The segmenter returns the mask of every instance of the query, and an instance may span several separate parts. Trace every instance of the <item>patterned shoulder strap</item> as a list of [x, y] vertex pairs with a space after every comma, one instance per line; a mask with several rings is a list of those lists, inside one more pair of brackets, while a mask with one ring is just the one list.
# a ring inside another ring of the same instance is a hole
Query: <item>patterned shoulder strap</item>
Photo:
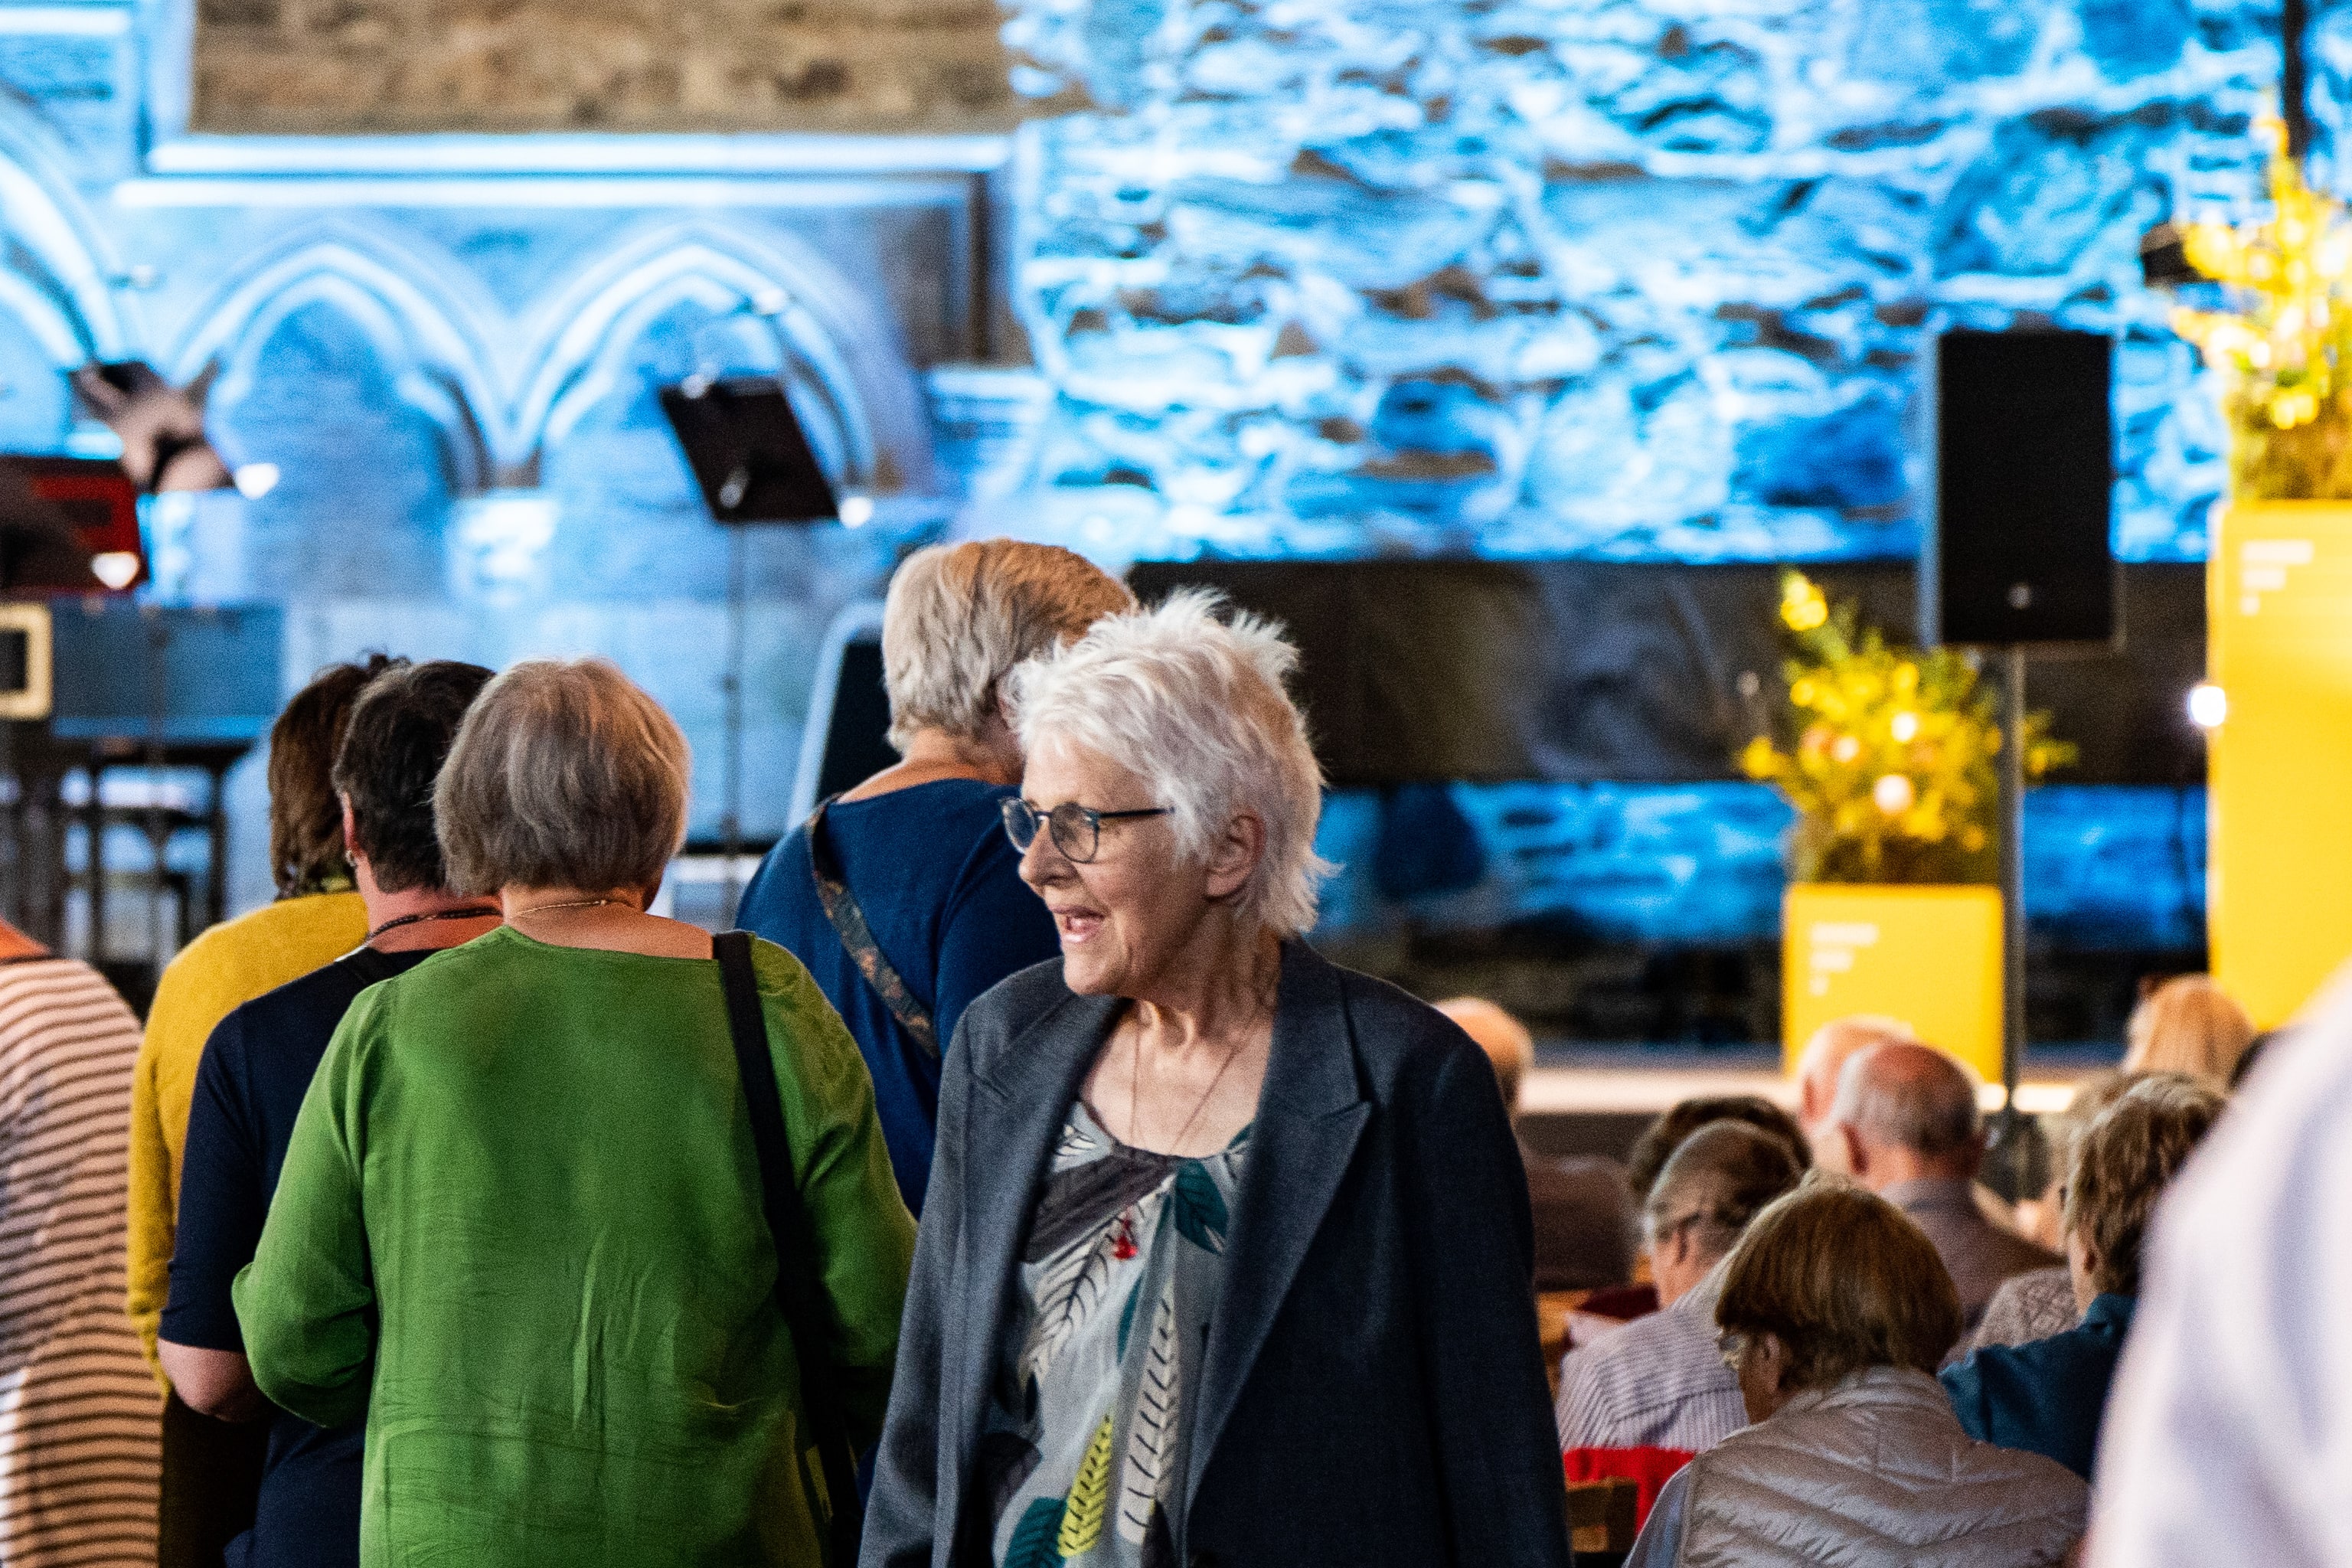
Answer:
[[940, 1054], [935, 1024], [929, 1011], [917, 1000], [879, 947], [856, 899], [847, 885], [830, 838], [826, 817], [832, 800], [821, 802], [805, 825], [814, 879], [825, 913], [855, 965], [901, 1026], [935, 1062]]

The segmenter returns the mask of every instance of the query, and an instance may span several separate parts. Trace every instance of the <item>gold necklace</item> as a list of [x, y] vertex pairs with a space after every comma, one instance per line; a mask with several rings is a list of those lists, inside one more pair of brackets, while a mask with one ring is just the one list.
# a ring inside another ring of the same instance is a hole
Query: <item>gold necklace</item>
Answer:
[[511, 911], [507, 918], [510, 921], [522, 916], [559, 910], [593, 908], [626, 902], [612, 897], [604, 897], [595, 899], [551, 902]]
[[[1244, 1044], [1232, 1048], [1196, 1102], [1192, 1112], [1171, 1142], [1169, 1153], [1175, 1158], [1177, 1151], [1234, 1061], [1248, 1047]], [[1133, 1037], [1133, 1059], [1130, 1073], [1130, 1110], [1129, 1133], [1138, 1147], [1141, 1147], [1138, 1104], [1138, 1089], [1142, 1062], [1141, 1033], [1139, 1027]]]

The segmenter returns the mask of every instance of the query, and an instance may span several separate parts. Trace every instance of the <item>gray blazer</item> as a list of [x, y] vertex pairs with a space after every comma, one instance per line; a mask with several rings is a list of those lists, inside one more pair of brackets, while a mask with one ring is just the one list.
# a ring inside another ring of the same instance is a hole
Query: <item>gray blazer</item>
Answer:
[[[1227, 1250], [1220, 1308], [1209, 1331], [1177, 1549], [1190, 1568], [1312, 1568], [1379, 1563], [1569, 1568], [1562, 1476], [1532, 1304], [1530, 1219], [1520, 1158], [1486, 1058], [1449, 1020], [1391, 985], [1336, 967], [1298, 942], [1286, 944], [1272, 1049]], [[865, 1568], [982, 1568], [989, 1560], [989, 1500], [967, 1496], [1002, 1328], [1014, 1306], [1016, 1265], [1055, 1133], [1124, 1004], [1067, 992], [1056, 960], [1012, 976], [969, 1008], [945, 1061], [936, 1153], [859, 1560]]]

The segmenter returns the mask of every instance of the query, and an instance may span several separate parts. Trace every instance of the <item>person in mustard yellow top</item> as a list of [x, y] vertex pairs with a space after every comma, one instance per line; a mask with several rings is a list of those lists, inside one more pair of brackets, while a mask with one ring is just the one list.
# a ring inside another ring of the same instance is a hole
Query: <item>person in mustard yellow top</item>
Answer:
[[[133, 1077], [128, 1163], [127, 1310], [160, 1384], [170, 1391], [156, 1358], [157, 1329], [168, 1293], [181, 1160], [197, 1071], [210, 1033], [232, 1009], [348, 953], [367, 939], [366, 912], [345, 862], [341, 808], [329, 779], [352, 703], [374, 676], [403, 662], [378, 655], [326, 668], [291, 700], [272, 728], [268, 768], [271, 857], [278, 901], [205, 931], [166, 966], [152, 1005]], [[259, 1475], [261, 1423], [241, 1428], [212, 1421], [169, 1397], [164, 1411], [160, 1563], [220, 1563], [220, 1547], [244, 1525], [235, 1519], [241, 1495], [247, 1516]]]

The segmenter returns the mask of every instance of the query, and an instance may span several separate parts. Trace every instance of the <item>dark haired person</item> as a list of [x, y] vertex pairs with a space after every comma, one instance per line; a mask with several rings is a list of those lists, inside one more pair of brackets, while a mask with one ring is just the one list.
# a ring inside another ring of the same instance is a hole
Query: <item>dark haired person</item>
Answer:
[[[362, 942], [368, 930], [365, 907], [352, 882], [331, 773], [352, 703], [371, 680], [405, 662], [373, 653], [361, 662], [329, 665], [290, 700], [271, 730], [268, 769], [271, 860], [278, 900], [205, 931], [166, 965], [151, 1005], [132, 1080], [128, 1155], [126, 1306], [150, 1363], [156, 1366], [156, 1329], [168, 1294], [181, 1158], [199, 1063], [212, 1029], [235, 1007], [322, 965]], [[224, 1542], [244, 1527], [260, 1460], [257, 1447], [238, 1446], [238, 1434], [197, 1415], [174, 1396], [165, 1405], [158, 1557], [163, 1568], [217, 1564]]]
[[254, 1255], [298, 1111], [335, 1028], [360, 992], [496, 927], [501, 915], [495, 900], [450, 893], [435, 833], [433, 784], [467, 710], [492, 673], [470, 663], [432, 662], [382, 674], [355, 702], [332, 776], [359, 894], [367, 906], [368, 940], [350, 953], [232, 1011], [213, 1032], [199, 1070], [187, 1135], [169, 1301], [162, 1320], [160, 1356], [181, 1398], [200, 1413], [226, 1421], [268, 1420], [267, 1459], [252, 1530], [229, 1544], [228, 1560], [250, 1568], [327, 1568], [357, 1564], [362, 1439], [359, 1422], [326, 1430], [268, 1405], [253, 1384], [230, 1294], [231, 1281]]
[[1700, 1128], [1722, 1121], [1749, 1125], [1787, 1147], [1801, 1172], [1812, 1166], [1812, 1148], [1799, 1122], [1783, 1109], [1758, 1094], [1693, 1097], [1677, 1102], [1663, 1112], [1645, 1129], [1627, 1155], [1628, 1184], [1636, 1205], [1647, 1207], [1653, 1186], [1675, 1152]]

